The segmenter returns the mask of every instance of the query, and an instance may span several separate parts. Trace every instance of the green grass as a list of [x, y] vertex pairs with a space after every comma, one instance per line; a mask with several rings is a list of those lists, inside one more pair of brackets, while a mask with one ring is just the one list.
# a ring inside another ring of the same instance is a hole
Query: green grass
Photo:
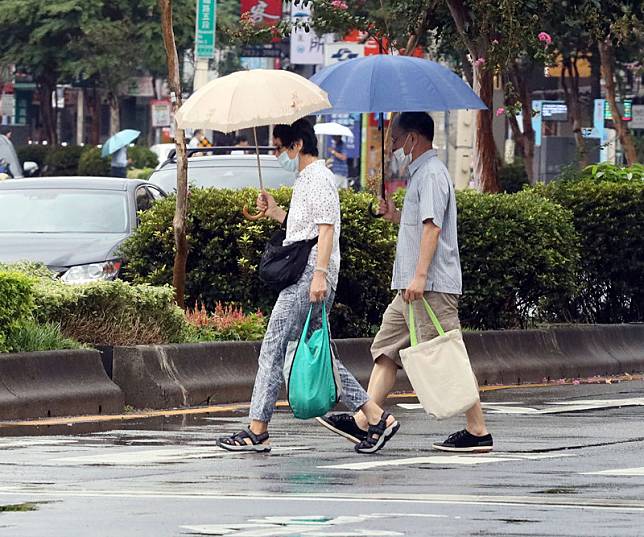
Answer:
[[52, 323], [39, 324], [34, 321], [29, 321], [14, 329], [7, 339], [7, 343], [10, 349], [14, 352], [30, 352], [69, 349], [76, 349], [85, 348], [82, 344], [72, 339], [66, 337], [61, 333], [59, 325]]

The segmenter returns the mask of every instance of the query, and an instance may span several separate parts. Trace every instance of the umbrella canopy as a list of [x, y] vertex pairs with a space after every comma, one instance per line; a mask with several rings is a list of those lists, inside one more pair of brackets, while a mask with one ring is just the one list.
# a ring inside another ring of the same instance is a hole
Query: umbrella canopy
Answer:
[[106, 157], [112, 154], [131, 143], [140, 135], [140, 131], [131, 129], [127, 129], [120, 131], [109, 138], [103, 145], [101, 153], [101, 157]]
[[181, 107], [176, 115], [177, 125], [181, 128], [204, 128], [225, 132], [271, 124], [292, 124], [296, 120], [330, 106], [326, 92], [303, 77], [289, 71], [256, 69], [248, 71], [241, 71], [213, 80], [194, 93]]
[[334, 122], [329, 122], [327, 123], [319, 123], [314, 126], [314, 130], [316, 134], [321, 135], [335, 135], [344, 136], [348, 137], [353, 138], [354, 136], [353, 132], [347, 127], [338, 123]]
[[313, 76], [311, 80], [327, 92], [332, 104], [332, 111], [339, 113], [376, 113], [414, 111], [444, 111], [454, 109], [486, 109], [484, 103], [460, 77], [448, 69], [432, 61], [407, 56], [373, 55], [338, 63], [323, 70]]

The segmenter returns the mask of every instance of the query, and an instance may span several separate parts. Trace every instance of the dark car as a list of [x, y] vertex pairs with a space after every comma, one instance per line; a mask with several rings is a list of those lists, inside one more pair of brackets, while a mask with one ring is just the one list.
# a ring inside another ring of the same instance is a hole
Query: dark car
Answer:
[[44, 263], [67, 283], [82, 283], [99, 280], [112, 280], [118, 275], [122, 265], [118, 252], [119, 245], [134, 231], [138, 223], [137, 212], [149, 209], [156, 200], [166, 196], [162, 189], [141, 180], [89, 177], [53, 177], [33, 179], [14, 179], [0, 182], [0, 262], [34, 261]]

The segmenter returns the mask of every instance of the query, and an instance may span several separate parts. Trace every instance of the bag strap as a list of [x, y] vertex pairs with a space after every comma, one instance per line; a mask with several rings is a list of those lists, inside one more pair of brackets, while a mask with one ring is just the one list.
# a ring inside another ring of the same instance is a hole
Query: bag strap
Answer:
[[[302, 334], [300, 339], [306, 341], [308, 334], [309, 327], [313, 308], [315, 304], [311, 303], [309, 310], [303, 329]], [[326, 311], [326, 305], [325, 301], [322, 301], [322, 328], [325, 334], [330, 338], [327, 318]]]
[[[409, 326], [410, 334], [411, 346], [416, 346], [418, 343], [417, 333], [416, 328], [414, 311], [412, 303], [410, 301], [409, 306]], [[445, 332], [440, 323], [437, 317], [429, 304], [424, 297], [422, 299], [424, 307], [430, 318], [439, 335], [440, 336], [444, 336]]]

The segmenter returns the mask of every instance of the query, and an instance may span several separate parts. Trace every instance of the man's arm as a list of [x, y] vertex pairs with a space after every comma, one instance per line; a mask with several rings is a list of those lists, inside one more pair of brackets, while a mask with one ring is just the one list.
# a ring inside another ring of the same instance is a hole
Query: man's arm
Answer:
[[406, 302], [414, 301], [423, 297], [427, 280], [429, 268], [436, 251], [441, 229], [435, 225], [431, 219], [423, 221], [423, 230], [420, 245], [420, 251], [414, 278], [405, 291], [403, 297]]

